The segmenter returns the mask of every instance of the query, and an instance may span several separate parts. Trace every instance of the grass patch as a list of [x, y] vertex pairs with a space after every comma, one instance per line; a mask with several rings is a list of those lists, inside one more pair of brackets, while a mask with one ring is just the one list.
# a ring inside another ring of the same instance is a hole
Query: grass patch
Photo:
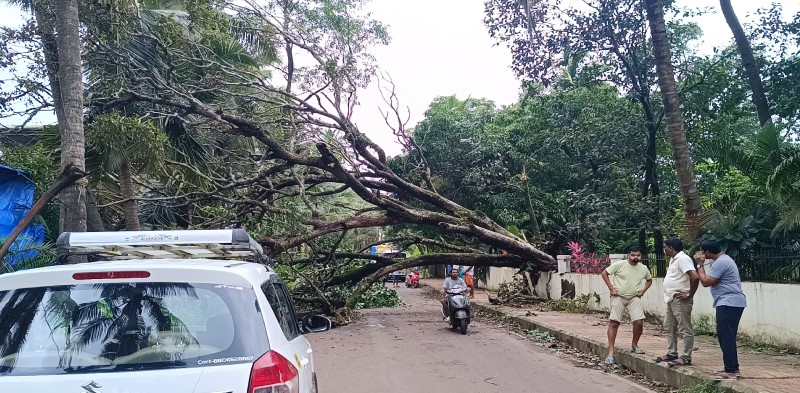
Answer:
[[693, 324], [695, 336], [705, 335], [706, 336], [716, 336], [716, 326], [714, 321], [711, 316], [707, 315], [701, 315], [693, 319]]
[[663, 319], [660, 315], [646, 311], [645, 312], [645, 322], [661, 327], [665, 326], [664, 325], [663, 323]]
[[753, 335], [740, 332], [737, 338], [737, 341], [747, 348], [759, 351], [763, 351], [774, 352], [778, 354], [792, 354], [796, 355], [800, 354], [800, 349], [795, 345], [777, 342], [774, 338], [765, 334]]
[[704, 382], [706, 383], [699, 384], [689, 388], [685, 388], [678, 391], [678, 393], [721, 393], [722, 391], [716, 385], [711, 382]]
[[[800, 355], [800, 348], [796, 345], [781, 342], [766, 334], [758, 334], [754, 335], [745, 333], [740, 331], [738, 335], [737, 340], [741, 345], [752, 350], [774, 352], [777, 354], [791, 354]], [[714, 319], [709, 315], [701, 315], [693, 319], [693, 325], [695, 332], [695, 336], [707, 336], [716, 337], [716, 325]]]
[[539, 330], [540, 329], [536, 329], [534, 330], [529, 330], [528, 333], [532, 338], [538, 341], [551, 342], [553, 342], [557, 339], [548, 332]]

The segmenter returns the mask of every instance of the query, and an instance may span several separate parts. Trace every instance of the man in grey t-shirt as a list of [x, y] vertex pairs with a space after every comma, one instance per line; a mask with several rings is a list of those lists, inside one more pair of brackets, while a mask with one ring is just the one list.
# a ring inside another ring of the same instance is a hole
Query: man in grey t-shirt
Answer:
[[450, 272], [450, 277], [446, 278], [444, 281], [442, 292], [443, 296], [441, 299], [443, 318], [447, 322], [449, 319], [449, 313], [446, 295], [449, 292], [463, 292], [467, 290], [467, 285], [463, 279], [459, 278], [459, 274], [457, 268], [452, 268]]
[[[742, 290], [738, 267], [730, 256], [723, 253], [719, 244], [711, 239], [702, 242], [700, 246], [703, 255], [696, 255], [695, 260], [698, 265], [697, 269], [701, 284], [705, 287], [709, 287], [714, 301], [713, 305], [716, 310], [716, 325], [718, 339], [723, 355], [724, 370], [711, 377], [716, 380], [731, 380], [740, 378], [736, 338], [738, 333], [739, 323], [746, 305], [746, 298]], [[706, 268], [706, 259], [713, 259]]]

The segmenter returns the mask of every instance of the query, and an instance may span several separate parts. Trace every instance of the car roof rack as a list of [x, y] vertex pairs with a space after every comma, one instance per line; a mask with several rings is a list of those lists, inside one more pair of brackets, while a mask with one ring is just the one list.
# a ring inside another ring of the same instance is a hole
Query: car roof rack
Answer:
[[91, 232], [65, 232], [60, 235], [56, 243], [60, 256], [73, 255], [96, 255], [105, 260], [182, 259], [243, 259], [265, 264], [269, 259], [265, 256], [261, 245], [251, 238], [244, 229], [224, 229], [222, 230], [181, 230], [147, 231]]

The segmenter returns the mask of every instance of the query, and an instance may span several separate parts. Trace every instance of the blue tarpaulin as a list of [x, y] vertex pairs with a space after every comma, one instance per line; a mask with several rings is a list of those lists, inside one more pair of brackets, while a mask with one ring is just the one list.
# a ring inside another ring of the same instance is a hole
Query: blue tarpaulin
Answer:
[[[0, 165], [0, 239], [5, 239], [11, 234], [16, 226], [33, 206], [34, 200], [35, 185], [29, 178], [26, 171]], [[33, 258], [38, 255], [35, 245], [44, 243], [44, 227], [33, 222], [20, 235], [14, 243], [5, 258], [7, 264], [13, 266], [26, 259]]]

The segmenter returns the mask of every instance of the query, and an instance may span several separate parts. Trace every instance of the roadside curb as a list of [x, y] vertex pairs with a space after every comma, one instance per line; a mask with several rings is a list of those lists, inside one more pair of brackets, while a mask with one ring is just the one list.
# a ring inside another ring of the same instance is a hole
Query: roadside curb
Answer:
[[[652, 380], [661, 382], [676, 388], [684, 388], [711, 381], [706, 373], [688, 367], [680, 368], [671, 368], [659, 365], [645, 355], [637, 355], [617, 349], [615, 356], [618, 364]], [[522, 328], [528, 330], [537, 330], [547, 332], [558, 340], [569, 345], [578, 350], [605, 358], [608, 352], [607, 344], [588, 339], [579, 337], [565, 330], [542, 323], [522, 316], [513, 315], [493, 307], [472, 301], [471, 306], [473, 310], [485, 313], [493, 316], [511, 320]], [[759, 391], [735, 382], [721, 382], [716, 385], [725, 391], [739, 393], [760, 393]], [[428, 292], [439, 292], [424, 283], [421, 287]]]

